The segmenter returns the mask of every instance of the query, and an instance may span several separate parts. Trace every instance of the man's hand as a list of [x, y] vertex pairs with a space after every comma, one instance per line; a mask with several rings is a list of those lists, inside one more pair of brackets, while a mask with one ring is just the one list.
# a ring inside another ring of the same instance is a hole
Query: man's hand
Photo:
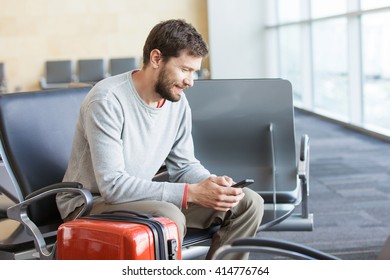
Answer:
[[188, 201], [202, 206], [207, 208], [211, 208], [218, 211], [223, 211], [225, 212], [236, 206], [239, 202], [244, 196], [244, 191], [240, 188], [232, 188], [230, 187], [234, 182], [230, 177], [226, 176], [212, 176], [207, 179], [199, 183], [195, 184], [189, 184], [188, 191]]

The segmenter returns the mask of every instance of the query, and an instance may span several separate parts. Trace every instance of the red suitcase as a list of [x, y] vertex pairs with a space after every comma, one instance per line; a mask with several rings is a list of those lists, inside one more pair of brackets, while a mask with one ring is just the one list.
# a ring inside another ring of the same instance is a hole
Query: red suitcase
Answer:
[[66, 222], [59, 227], [57, 235], [57, 259], [64, 260], [138, 260], [171, 259], [181, 259], [181, 248], [177, 225], [169, 219], [164, 217], [155, 217], [151, 215], [132, 211], [117, 211], [87, 216], [72, 221]]

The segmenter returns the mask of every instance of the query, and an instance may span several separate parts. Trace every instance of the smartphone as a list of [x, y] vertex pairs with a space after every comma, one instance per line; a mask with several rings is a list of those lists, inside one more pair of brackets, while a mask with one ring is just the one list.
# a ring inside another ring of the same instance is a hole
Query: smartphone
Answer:
[[236, 188], [241, 188], [245, 187], [254, 183], [254, 180], [252, 179], [247, 179], [243, 180], [231, 186], [231, 187]]

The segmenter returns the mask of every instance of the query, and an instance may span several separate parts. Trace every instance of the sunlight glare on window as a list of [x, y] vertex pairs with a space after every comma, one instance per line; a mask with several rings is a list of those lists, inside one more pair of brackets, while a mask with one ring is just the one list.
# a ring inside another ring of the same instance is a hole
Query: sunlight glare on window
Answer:
[[302, 53], [301, 38], [300, 25], [290, 25], [281, 28], [279, 41], [280, 41], [281, 71], [281, 77], [290, 81], [293, 87], [294, 101], [298, 102], [302, 102]]
[[347, 1], [345, 0], [312, 0], [311, 3], [312, 12], [312, 16], [313, 18], [317, 18], [331, 16], [346, 13], [347, 11]]
[[301, 7], [300, 0], [279, 0], [278, 3], [278, 13], [279, 23], [293, 22], [296, 21], [300, 20], [301, 16]]
[[362, 10], [373, 9], [386, 7], [390, 7], [390, 0], [361, 0], [361, 8]]
[[366, 125], [385, 128], [390, 132], [390, 51], [390, 12], [367, 14], [362, 17], [362, 30], [363, 52], [363, 74], [364, 78], [363, 82], [364, 102], [364, 121]]
[[315, 107], [319, 109], [325, 110], [333, 114], [346, 118], [348, 114], [348, 88], [347, 49], [347, 37], [346, 32], [347, 26], [347, 22], [345, 18], [340, 18], [313, 23], [313, 63]]

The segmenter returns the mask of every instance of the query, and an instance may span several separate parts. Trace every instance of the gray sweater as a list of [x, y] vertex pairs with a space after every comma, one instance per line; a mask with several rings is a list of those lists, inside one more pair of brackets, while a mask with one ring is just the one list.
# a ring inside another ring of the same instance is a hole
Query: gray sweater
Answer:
[[[153, 108], [147, 105], [140, 97], [136, 91], [131, 76], [131, 72], [108, 78], [96, 84], [87, 95], [81, 107], [80, 114], [76, 127], [72, 151], [67, 170], [63, 180], [80, 182], [87, 189], [95, 195], [103, 197], [107, 204], [112, 204], [144, 200], [154, 200], [170, 202], [181, 208], [184, 192], [185, 183], [196, 183], [210, 176], [209, 171], [204, 168], [195, 157], [191, 131], [191, 111], [187, 100], [184, 94], [179, 102], [166, 101], [162, 108]], [[81, 197], [70, 194], [58, 194], [57, 199], [57, 204], [63, 219], [77, 207], [82, 205], [83, 201]], [[153, 177], [165, 161], [170, 177], [168, 182], [151, 182]]]

